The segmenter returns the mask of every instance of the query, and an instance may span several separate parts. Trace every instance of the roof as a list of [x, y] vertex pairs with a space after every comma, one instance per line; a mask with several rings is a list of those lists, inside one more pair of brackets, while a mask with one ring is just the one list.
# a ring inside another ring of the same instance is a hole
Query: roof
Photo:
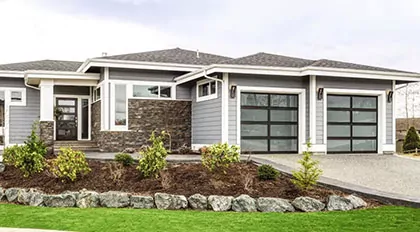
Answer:
[[40, 70], [45, 71], [73, 71], [75, 72], [79, 68], [82, 63], [82, 62], [71, 61], [53, 60], [41, 60], [39, 61], [33, 61], [29, 62], [17, 63], [4, 64], [0, 65], [0, 70], [15, 71]]
[[311, 67], [321, 67], [330, 68], [347, 69], [351, 69], [371, 71], [396, 72], [401, 73], [413, 73], [415, 72], [410, 72], [398, 70], [384, 68], [364, 65], [345, 62], [325, 59], [316, 60], [312, 60], [293, 57], [271, 54], [262, 52], [251, 55], [235, 59], [228, 60], [221, 63], [222, 64], [242, 65], [261, 66], [284, 67], [296, 68]]
[[222, 62], [228, 60], [233, 59], [229, 57], [212, 54], [200, 52], [197, 58], [197, 51], [194, 51], [177, 48], [173, 49], [160, 50], [137, 53], [109, 56], [99, 57], [97, 58], [108, 59], [120, 60], [137, 61], [151, 62], [166, 63], [187, 64], [196, 65], [209, 65]]

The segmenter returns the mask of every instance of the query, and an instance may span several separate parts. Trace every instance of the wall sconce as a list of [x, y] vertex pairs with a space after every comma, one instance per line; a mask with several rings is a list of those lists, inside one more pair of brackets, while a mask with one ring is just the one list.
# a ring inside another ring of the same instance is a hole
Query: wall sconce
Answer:
[[394, 91], [389, 90], [387, 94], [387, 101], [388, 103], [392, 103], [393, 99], [393, 95]]
[[317, 99], [319, 100], [323, 100], [323, 98], [324, 88], [318, 88], [317, 95]]
[[237, 87], [236, 85], [231, 85], [230, 90], [230, 96], [231, 98], [235, 98], [236, 97], [236, 93]]

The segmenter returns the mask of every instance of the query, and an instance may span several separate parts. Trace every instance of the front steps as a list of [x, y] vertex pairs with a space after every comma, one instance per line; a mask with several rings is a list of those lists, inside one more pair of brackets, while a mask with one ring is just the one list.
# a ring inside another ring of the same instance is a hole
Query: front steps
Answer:
[[97, 142], [91, 141], [54, 141], [54, 154], [58, 154], [60, 147], [70, 147], [74, 150], [77, 150], [85, 152], [100, 152], [99, 148], [96, 143]]

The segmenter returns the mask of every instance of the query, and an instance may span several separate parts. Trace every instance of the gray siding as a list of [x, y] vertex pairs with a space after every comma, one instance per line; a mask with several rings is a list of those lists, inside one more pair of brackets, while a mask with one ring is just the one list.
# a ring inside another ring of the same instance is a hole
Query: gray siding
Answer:
[[[309, 81], [309, 77], [295, 77], [279, 76], [257, 75], [233, 74], [229, 74], [229, 85], [245, 86], [268, 87], [293, 88], [305, 88], [306, 90], [306, 137], [309, 137], [309, 97], [308, 91], [309, 91], [308, 85]], [[228, 115], [229, 119], [228, 128], [229, 131], [228, 140], [230, 144], [237, 144], [237, 98], [229, 98], [228, 109]]]
[[190, 85], [177, 85], [176, 88], [176, 99], [183, 100], [191, 100], [192, 90], [192, 86]]
[[222, 124], [221, 112], [222, 108], [221, 87], [222, 87], [220, 82], [218, 82], [218, 98], [200, 102], [196, 102], [196, 84], [191, 88], [192, 104], [192, 144], [211, 144], [221, 142]]
[[[324, 77], [317, 76], [317, 88], [336, 88], [351, 89], [374, 90], [383, 90], [392, 89], [392, 81], [386, 80], [359, 79], [349, 78]], [[324, 137], [324, 120], [323, 122], [324, 114], [324, 100], [317, 100], [317, 112], [316, 117], [317, 127], [317, 135], [316, 144], [325, 144]], [[392, 123], [392, 103], [387, 103], [386, 106], [386, 144], [393, 144], [392, 137], [393, 132], [392, 129], [393, 128]]]
[[111, 69], [110, 67], [110, 74], [109, 78], [112, 79], [124, 80], [143, 81], [147, 81], [168, 82], [172, 82], [174, 78], [184, 74], [184, 72], [161, 71], [151, 70], [142, 70], [120, 69]]
[[[39, 91], [31, 88], [26, 88], [26, 106], [10, 106], [9, 127], [9, 144], [19, 144], [23, 143], [30, 134], [33, 122], [39, 120], [40, 108], [40, 96]], [[11, 78], [0, 78], [0, 87], [14, 87], [25, 88], [23, 79]]]
[[54, 94], [71, 95], [90, 95], [90, 87], [84, 86], [54, 86]]

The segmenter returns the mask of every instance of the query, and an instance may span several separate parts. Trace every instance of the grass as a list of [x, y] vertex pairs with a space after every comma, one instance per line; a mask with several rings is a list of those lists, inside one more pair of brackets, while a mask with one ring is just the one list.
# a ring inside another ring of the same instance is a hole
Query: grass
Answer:
[[420, 225], [420, 210], [411, 208], [389, 206], [373, 209], [342, 212], [298, 213], [281, 214], [277, 213], [246, 213], [222, 212], [175, 211], [97, 208], [96, 209], [60, 208], [47, 208], [2, 204], [0, 208], [0, 227], [34, 228], [79, 231], [172, 231], [215, 231], [219, 232], [226, 231], [262, 231], [266, 232], [273, 231], [419, 231]]

